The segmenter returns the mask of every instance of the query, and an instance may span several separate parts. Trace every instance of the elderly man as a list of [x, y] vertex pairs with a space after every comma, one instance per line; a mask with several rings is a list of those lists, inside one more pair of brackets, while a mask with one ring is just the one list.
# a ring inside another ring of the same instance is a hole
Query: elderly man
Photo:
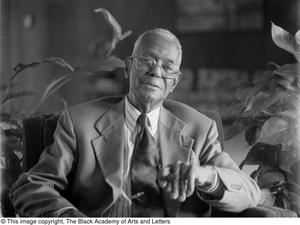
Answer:
[[254, 180], [242, 172], [228, 155], [221, 150], [215, 122], [187, 105], [166, 99], [179, 82], [181, 75], [179, 69], [182, 53], [181, 46], [177, 38], [169, 31], [162, 29], [155, 29], [144, 32], [136, 41], [132, 55], [126, 60], [125, 76], [129, 78], [130, 88], [127, 96], [120, 98], [108, 98], [100, 99], [67, 109], [61, 115], [55, 134], [55, 142], [43, 152], [37, 165], [28, 172], [23, 174], [12, 188], [10, 197], [20, 216], [103, 216], [107, 217], [156, 216], [209, 216], [211, 206], [230, 212], [239, 212], [256, 205], [260, 196], [260, 191]]

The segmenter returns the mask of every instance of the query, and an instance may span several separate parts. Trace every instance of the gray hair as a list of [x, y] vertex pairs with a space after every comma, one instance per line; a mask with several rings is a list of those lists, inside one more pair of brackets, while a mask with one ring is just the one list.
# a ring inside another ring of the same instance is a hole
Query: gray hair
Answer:
[[180, 42], [176, 36], [168, 30], [161, 28], [157, 28], [153, 29], [147, 30], [140, 35], [136, 41], [134, 45], [134, 46], [132, 54], [133, 56], [135, 52], [136, 52], [140, 45], [142, 41], [145, 37], [149, 35], [154, 34], [170, 38], [172, 40], [176, 43], [178, 52], [179, 53], [178, 57], [179, 65], [181, 64], [182, 56], [182, 47], [180, 43]]

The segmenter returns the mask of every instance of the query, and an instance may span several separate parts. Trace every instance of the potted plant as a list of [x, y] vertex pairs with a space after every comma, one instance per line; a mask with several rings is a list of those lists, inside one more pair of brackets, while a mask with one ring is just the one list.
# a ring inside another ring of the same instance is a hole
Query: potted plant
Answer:
[[[76, 76], [96, 75], [104, 71], [111, 71], [124, 66], [124, 61], [115, 56], [111, 55], [118, 42], [123, 40], [131, 34], [131, 31], [127, 31], [123, 35], [121, 27], [114, 17], [106, 9], [100, 8], [94, 11], [103, 15], [105, 19], [112, 29], [112, 34], [110, 39], [105, 42], [97, 42], [93, 44], [94, 48], [93, 52], [94, 56], [90, 62], [83, 68], [74, 67], [61, 58], [57, 57], [53, 57], [25, 64], [20, 63], [14, 68], [14, 72], [9, 81], [8, 84], [1, 86], [0, 113], [0, 123], [1, 167], [1, 210], [2, 216], [11, 217], [16, 216], [16, 212], [10, 202], [8, 195], [10, 188], [22, 171], [22, 164], [24, 137], [23, 120], [34, 114], [41, 105], [50, 97], [54, 96], [55, 92]], [[27, 112], [22, 110], [17, 112], [11, 105], [17, 99], [31, 96], [36, 93], [25, 91], [20, 91], [18, 84], [15, 83], [16, 78], [25, 70], [38, 66], [45, 63], [53, 63], [67, 69], [69, 71], [58, 78], [51, 81], [46, 87], [38, 102], [33, 106], [31, 111]], [[59, 97], [66, 107], [67, 103], [63, 98]]]
[[272, 39], [277, 46], [286, 50], [295, 56], [297, 62], [280, 66], [274, 63], [269, 64], [270, 68], [260, 74], [251, 81], [243, 84], [237, 89], [236, 96], [238, 103], [233, 110], [239, 115], [227, 134], [227, 139], [245, 131], [245, 138], [247, 142], [251, 147], [246, 157], [240, 164], [240, 169], [247, 165], [257, 165], [258, 167], [251, 175], [257, 182], [262, 191], [261, 203], [266, 204], [273, 205], [295, 211], [300, 216], [300, 133], [299, 118], [300, 120], [300, 45], [300, 30], [294, 36], [280, 27], [272, 23]]

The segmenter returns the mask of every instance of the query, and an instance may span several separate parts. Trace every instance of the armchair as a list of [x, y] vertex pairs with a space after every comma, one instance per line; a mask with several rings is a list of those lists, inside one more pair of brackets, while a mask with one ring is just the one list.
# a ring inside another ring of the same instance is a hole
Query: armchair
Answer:
[[[25, 149], [23, 159], [23, 164], [24, 172], [28, 170], [37, 163], [40, 155], [44, 148], [49, 145], [53, 142], [53, 134], [55, 130], [57, 123], [59, 115], [57, 114], [39, 114], [24, 120]], [[270, 206], [260, 205], [253, 208], [248, 209], [241, 213], [233, 213], [225, 212], [215, 209], [212, 210], [212, 216], [217, 217], [296, 217], [296, 214], [294, 212], [276, 207]], [[216, 121], [219, 134], [219, 140], [223, 148], [224, 143], [223, 130], [222, 125], [222, 121], [220, 116], [217, 112], [211, 111], [201, 111], [206, 115]]]

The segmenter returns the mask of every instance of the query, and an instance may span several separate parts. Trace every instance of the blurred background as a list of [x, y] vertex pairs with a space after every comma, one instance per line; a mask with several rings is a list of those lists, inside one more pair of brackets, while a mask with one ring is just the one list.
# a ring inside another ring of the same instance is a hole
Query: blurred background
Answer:
[[[177, 35], [183, 46], [183, 62], [181, 68], [183, 75], [181, 82], [174, 93], [170, 97], [186, 103], [198, 109], [211, 109], [216, 110], [221, 114], [225, 130], [233, 121], [229, 106], [235, 104], [234, 93], [239, 83], [246, 81], [251, 81], [256, 74], [263, 70], [267, 62], [272, 61], [281, 64], [296, 62], [292, 55], [279, 48], [272, 42], [270, 29], [272, 21], [293, 34], [297, 31], [299, 23], [299, 0], [293, 0], [182, 0], [71, 0], [1, 0], [1, 84], [7, 83], [13, 73], [13, 68], [19, 63], [28, 63], [54, 56], [61, 57], [74, 67], [84, 67], [94, 60], [98, 45], [105, 42], [112, 34], [112, 30], [101, 13], [95, 13], [94, 9], [99, 7], [107, 9], [121, 25], [123, 32], [131, 30], [132, 34], [122, 41], [118, 43], [112, 54], [122, 59], [130, 55], [134, 42], [140, 33], [150, 28], [160, 27], [168, 29]], [[122, 68], [107, 72], [100, 72], [90, 75], [75, 77], [55, 93], [64, 99], [71, 106], [96, 97], [123, 94], [127, 92], [127, 81], [123, 75]], [[44, 64], [38, 67], [26, 70], [16, 81], [18, 88], [27, 91], [33, 91], [37, 95], [19, 99], [9, 106], [14, 109], [27, 110], [32, 107], [43, 92], [46, 86], [54, 79], [66, 74], [67, 70], [48, 64]], [[246, 154], [241, 149], [247, 145], [239, 138], [226, 143], [226, 150], [232, 153], [234, 158], [238, 161]], [[39, 107], [39, 111], [58, 111], [63, 107], [61, 102], [56, 98], [50, 98]]]
[[[300, 0], [84, 0], [0, 0], [0, 62], [1, 102], [0, 106], [1, 182], [1, 215], [15, 217], [15, 212], [8, 198], [9, 189], [22, 171], [27, 170], [23, 163], [26, 158], [26, 136], [23, 122], [34, 113], [41, 112], [59, 113], [65, 105], [72, 106], [97, 97], [127, 94], [128, 82], [124, 77], [122, 68], [124, 59], [130, 55], [136, 38], [147, 29], [159, 27], [168, 29], [178, 37], [183, 47], [182, 80], [169, 98], [181, 101], [199, 110], [209, 109], [217, 111], [221, 115], [225, 136], [232, 131], [223, 147], [240, 166], [256, 180], [262, 191], [261, 204], [274, 205], [295, 211], [300, 217], [300, 128], [299, 124], [300, 112], [299, 108], [300, 94], [300, 32], [296, 33], [300, 26]], [[44, 139], [44, 134], [38, 133], [33, 138], [37, 144]], [[271, 27], [275, 29], [277, 41], [272, 38]], [[268, 62], [272, 62], [273, 70], [266, 71]], [[94, 12], [96, 8], [103, 8], [108, 11]], [[248, 81], [246, 86], [240, 85]]]

